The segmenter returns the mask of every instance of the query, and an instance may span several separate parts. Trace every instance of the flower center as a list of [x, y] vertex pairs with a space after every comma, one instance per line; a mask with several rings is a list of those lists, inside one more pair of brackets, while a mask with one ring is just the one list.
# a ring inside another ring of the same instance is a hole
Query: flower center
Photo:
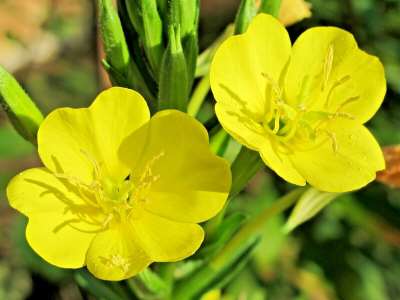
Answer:
[[[338, 147], [335, 133], [327, 129], [330, 121], [341, 118], [348, 119], [355, 119], [352, 115], [342, 112], [343, 107], [359, 99], [359, 96], [350, 97], [341, 102], [334, 112], [328, 112], [331, 105], [331, 100], [334, 90], [342, 86], [350, 81], [350, 76], [347, 75], [337, 80], [332, 80], [332, 74], [334, 58], [334, 47], [330, 44], [320, 74], [311, 78], [309, 75], [305, 75], [301, 84], [301, 88], [294, 105], [290, 105], [285, 99], [283, 90], [280, 86], [284, 83], [279, 83], [266, 73], [261, 74], [267, 81], [265, 93], [265, 114], [260, 124], [267, 133], [271, 135], [276, 142], [275, 145], [278, 151], [287, 153], [291, 153], [295, 151], [310, 151], [328, 142], [331, 143], [333, 151], [337, 153]], [[321, 106], [324, 110], [317, 110], [313, 109], [315, 103], [323, 101]], [[317, 88], [319, 93], [315, 93]]]
[[[81, 151], [84, 156], [89, 160], [93, 167], [93, 179], [91, 183], [86, 183], [78, 178], [62, 173], [53, 174], [58, 178], [64, 180], [71, 186], [73, 191], [77, 194], [84, 204], [68, 203], [67, 208], [65, 213], [69, 212], [73, 213], [76, 217], [64, 222], [57, 227], [55, 231], [59, 230], [64, 226], [68, 225], [80, 231], [87, 232], [100, 232], [106, 229], [114, 222], [126, 222], [130, 217], [134, 217], [135, 209], [138, 205], [142, 205], [146, 200], [151, 187], [161, 176], [155, 175], [152, 170], [154, 165], [164, 154], [163, 151], [147, 162], [140, 176], [136, 176], [132, 173], [127, 176], [124, 180], [118, 182], [106, 176], [102, 175], [101, 165], [89, 154], [85, 151]], [[93, 230], [84, 229], [76, 225], [79, 221], [82, 224], [93, 226]]]

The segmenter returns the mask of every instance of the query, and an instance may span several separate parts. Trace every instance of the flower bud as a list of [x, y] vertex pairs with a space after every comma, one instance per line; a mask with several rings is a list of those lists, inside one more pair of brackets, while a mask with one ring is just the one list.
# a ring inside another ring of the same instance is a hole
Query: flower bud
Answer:
[[188, 79], [187, 66], [181, 42], [180, 28], [179, 24], [175, 26], [169, 25], [168, 36], [169, 41], [168, 46], [164, 54], [163, 61], [161, 67], [159, 85], [159, 109], [177, 109], [182, 111], [186, 111], [188, 96]]
[[244, 32], [246, 31], [248, 26], [255, 15], [256, 15], [257, 11], [256, 1], [254, 0], [242, 0], [238, 11], [236, 16], [235, 23], [235, 34], [239, 34]]
[[34, 103], [11, 74], [1, 67], [0, 68], [0, 103], [7, 114], [14, 127], [21, 136], [36, 145], [36, 134], [40, 124], [43, 119], [43, 115]]

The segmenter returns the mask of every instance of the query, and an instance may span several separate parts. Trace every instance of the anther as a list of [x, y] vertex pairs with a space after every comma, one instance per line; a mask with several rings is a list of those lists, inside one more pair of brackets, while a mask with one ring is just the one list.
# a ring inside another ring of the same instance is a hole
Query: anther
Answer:
[[276, 98], [280, 99], [282, 96], [282, 90], [280, 88], [278, 83], [271, 77], [267, 74], [268, 73], [263, 72], [260, 74], [265, 78], [266, 78], [268, 82], [271, 86], [275, 95]]

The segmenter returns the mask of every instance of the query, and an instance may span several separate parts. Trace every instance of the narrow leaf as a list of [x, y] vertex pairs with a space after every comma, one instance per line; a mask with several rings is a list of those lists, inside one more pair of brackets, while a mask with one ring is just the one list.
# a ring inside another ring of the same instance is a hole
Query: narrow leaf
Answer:
[[285, 227], [286, 232], [292, 231], [292, 230], [301, 224], [307, 221], [313, 217], [321, 210], [337, 197], [342, 194], [336, 193], [322, 192], [314, 188], [310, 187], [300, 198], [293, 210]]
[[181, 42], [180, 27], [170, 25], [168, 31], [169, 43], [164, 55], [160, 73], [159, 88], [159, 93], [158, 97], [159, 103], [159, 109], [177, 109], [186, 112], [188, 97], [188, 77], [186, 61], [185, 59]]
[[240, 34], [246, 31], [248, 26], [255, 15], [256, 15], [257, 11], [256, 1], [254, 0], [242, 0], [238, 11], [236, 16], [235, 23], [235, 34]]

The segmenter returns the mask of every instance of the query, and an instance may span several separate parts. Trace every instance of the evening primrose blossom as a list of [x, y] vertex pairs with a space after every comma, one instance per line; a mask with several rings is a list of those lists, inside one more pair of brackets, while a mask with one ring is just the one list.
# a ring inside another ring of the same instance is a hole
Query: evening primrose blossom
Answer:
[[40, 256], [50, 263], [63, 268], [79, 268], [85, 265], [96, 277], [107, 280], [121, 280], [135, 275], [153, 262], [167, 262], [181, 260], [193, 254], [203, 241], [204, 233], [199, 223], [211, 218], [224, 206], [230, 186], [231, 177], [228, 164], [209, 150], [207, 131], [198, 121], [179, 111], [169, 110], [160, 112], [151, 118], [146, 102], [139, 94], [131, 90], [115, 87], [102, 92], [89, 108], [78, 109], [66, 108], [57, 109], [48, 115], [42, 123], [38, 132], [38, 153], [45, 167], [29, 169], [14, 177], [7, 187], [7, 194], [10, 205], [30, 218], [25, 232], [29, 244]]
[[212, 63], [210, 78], [212, 90], [217, 102], [215, 109], [218, 118], [224, 129], [246, 147], [259, 152], [264, 162], [279, 175], [289, 182], [302, 186], [307, 182], [321, 190], [331, 192], [342, 192], [358, 189], [374, 179], [377, 171], [385, 168], [382, 152], [378, 144], [369, 131], [362, 125], [374, 115], [382, 103], [386, 90], [386, 84], [383, 67], [379, 59], [360, 50], [351, 33], [335, 27], [315, 27], [304, 32], [291, 47], [289, 35], [283, 26], [271, 16], [264, 14], [258, 14], [251, 23], [246, 33], [227, 39], [218, 50]]

